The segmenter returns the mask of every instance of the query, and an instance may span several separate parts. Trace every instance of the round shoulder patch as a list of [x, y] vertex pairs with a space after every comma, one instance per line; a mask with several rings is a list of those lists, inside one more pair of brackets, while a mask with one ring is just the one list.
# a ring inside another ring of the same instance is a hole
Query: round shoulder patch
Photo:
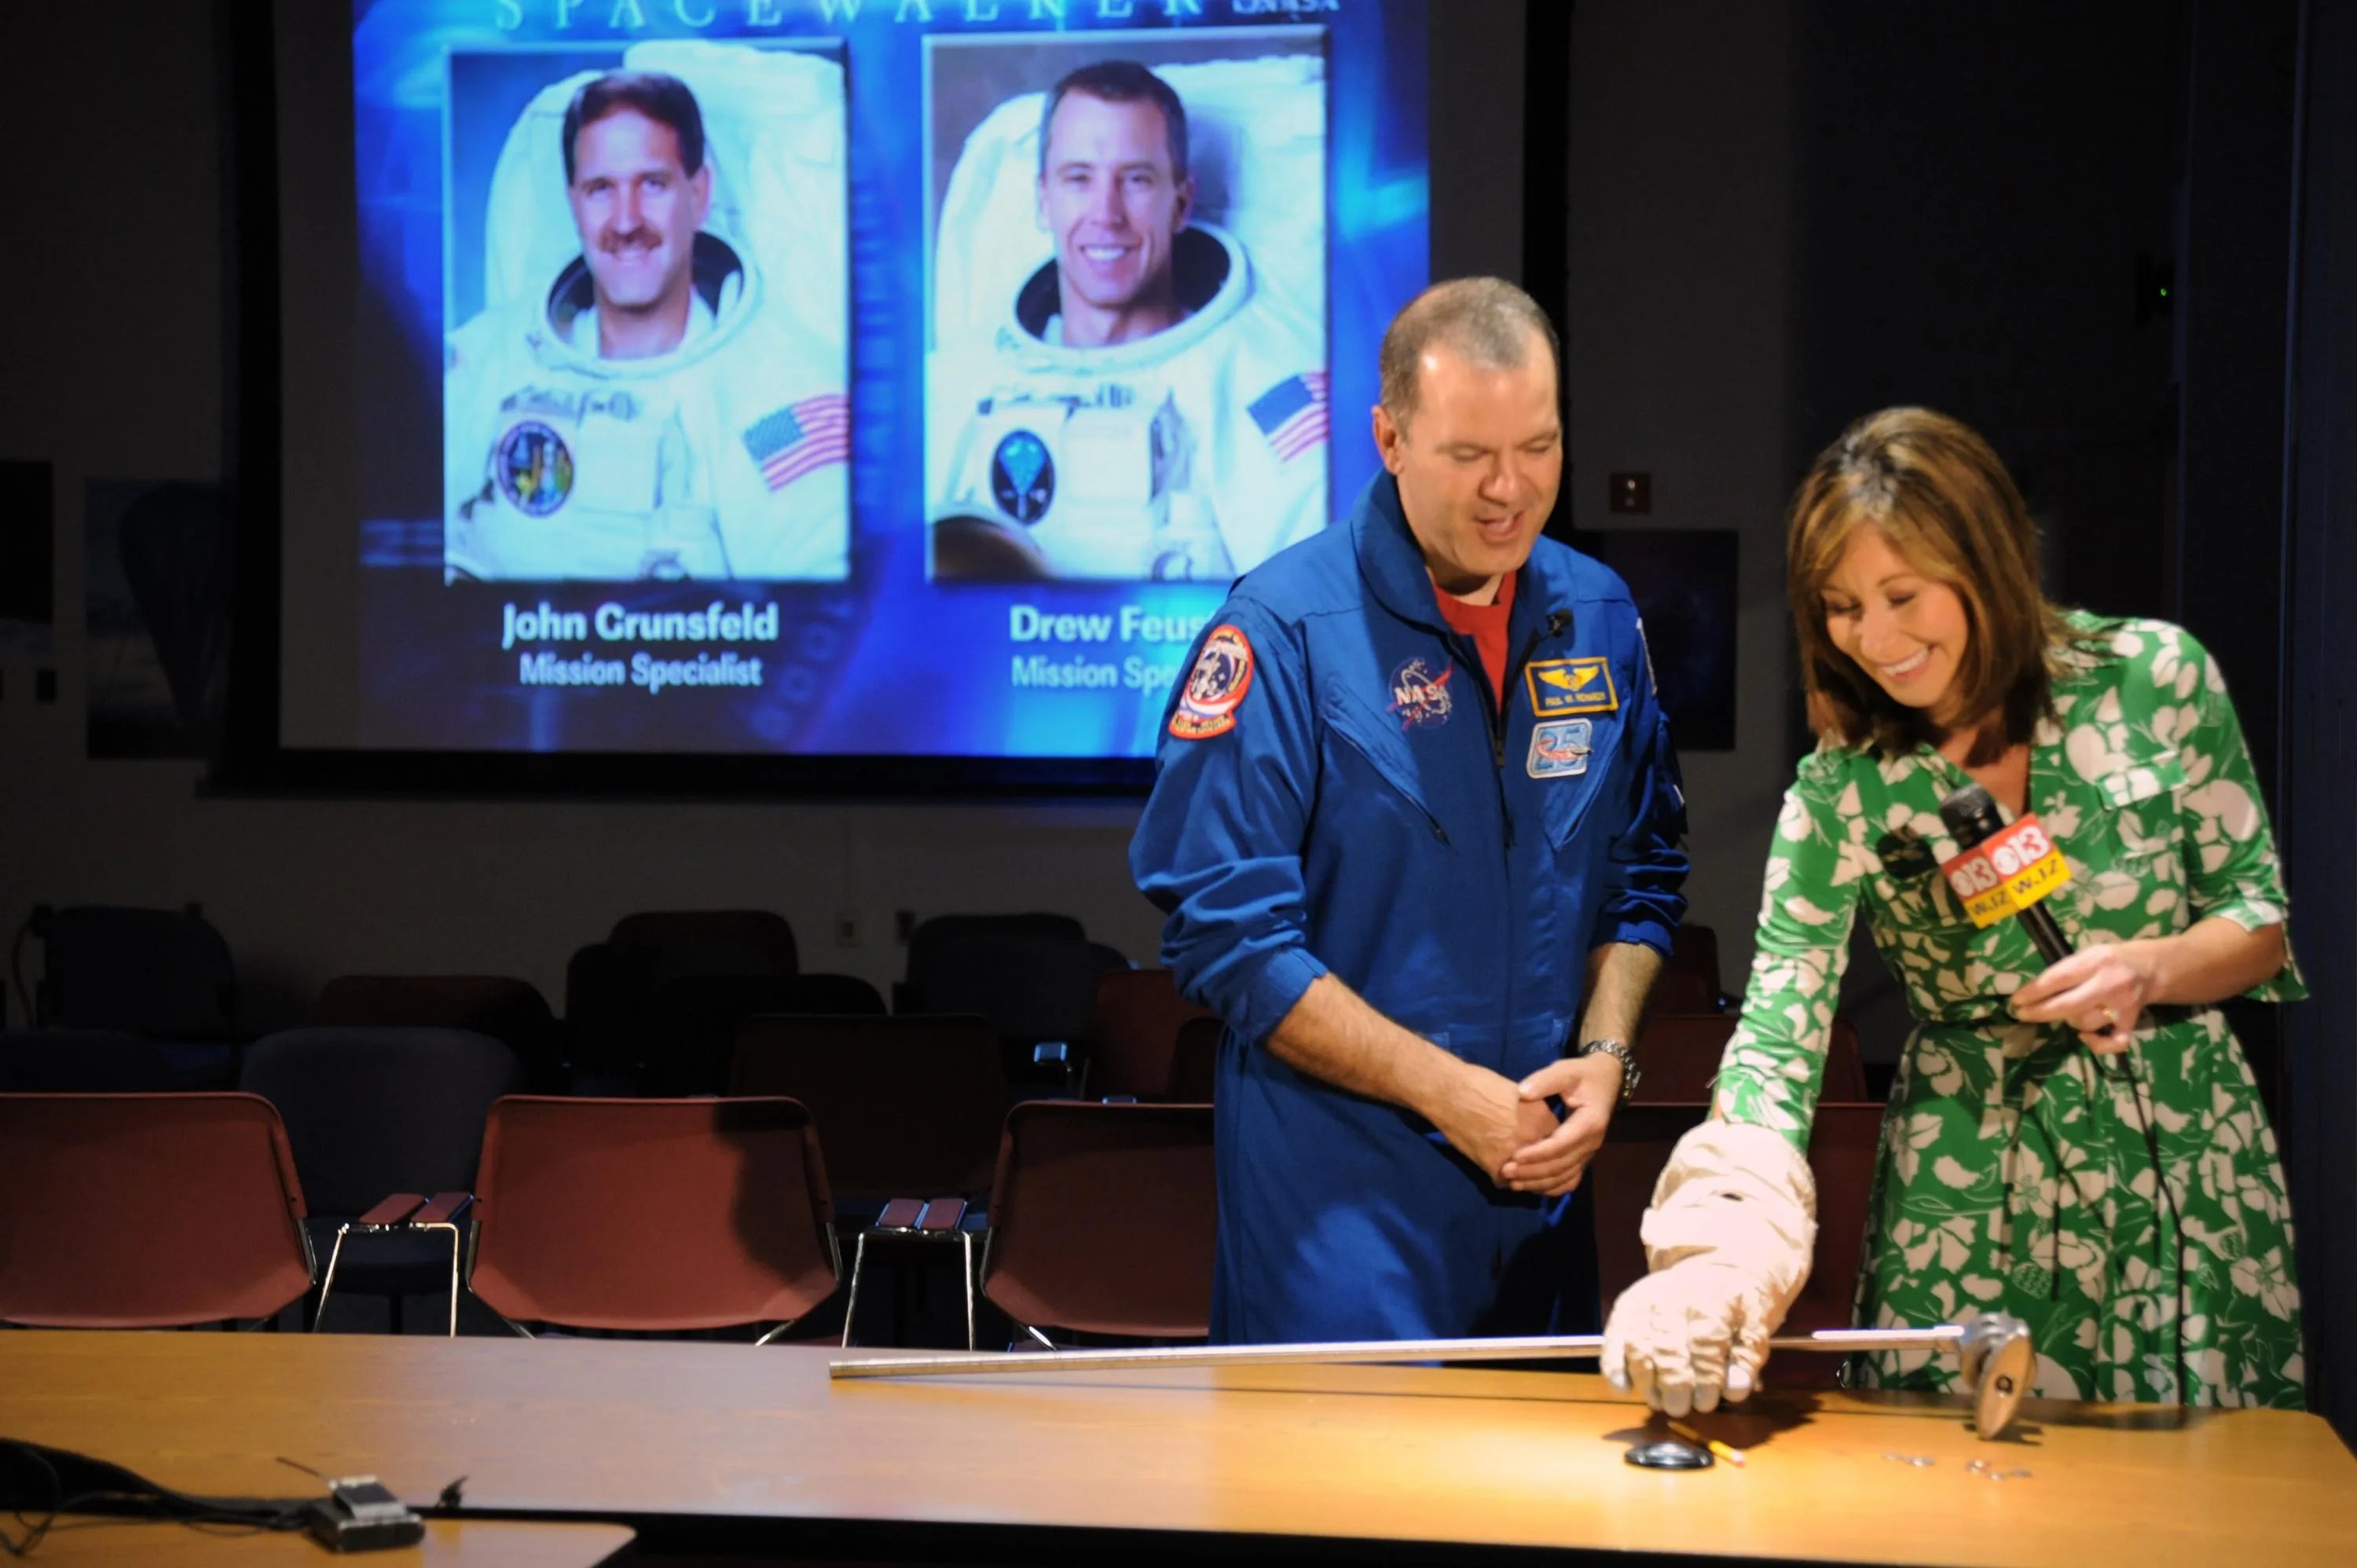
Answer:
[[1210, 633], [1184, 684], [1168, 725], [1169, 734], [1182, 739], [1202, 739], [1222, 734], [1234, 727], [1236, 710], [1251, 686], [1254, 655], [1243, 632], [1232, 624], [1222, 624]]

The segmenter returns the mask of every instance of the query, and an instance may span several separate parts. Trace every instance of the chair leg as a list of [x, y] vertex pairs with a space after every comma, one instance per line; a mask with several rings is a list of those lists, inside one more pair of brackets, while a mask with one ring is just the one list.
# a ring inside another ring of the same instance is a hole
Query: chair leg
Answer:
[[761, 1335], [754, 1343], [758, 1346], [765, 1346], [791, 1328], [801, 1319], [795, 1318], [781, 1322], [769, 1331]]
[[1033, 1326], [1024, 1325], [1024, 1331], [1043, 1348], [1052, 1351], [1060, 1348], [1039, 1328]]
[[448, 1227], [451, 1243], [451, 1268], [448, 1296], [447, 1334], [449, 1337], [456, 1337], [460, 1277], [461, 1236], [457, 1227], [454, 1224]]
[[863, 1271], [866, 1235], [863, 1232], [856, 1242], [840, 1346], [847, 1348], [853, 1344], [852, 1337]]
[[962, 1268], [965, 1316], [965, 1326], [968, 1352], [977, 1348], [974, 1262], [971, 1231], [961, 1231]]
[[316, 1306], [312, 1309], [313, 1313], [309, 1332], [320, 1331], [345, 1238], [350, 1230], [350, 1224], [345, 1224], [338, 1229], [328, 1268], [322, 1280]]

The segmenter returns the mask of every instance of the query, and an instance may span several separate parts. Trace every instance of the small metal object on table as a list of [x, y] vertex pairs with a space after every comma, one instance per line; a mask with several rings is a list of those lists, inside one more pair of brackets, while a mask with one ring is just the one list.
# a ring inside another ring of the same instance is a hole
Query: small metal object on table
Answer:
[[1983, 1460], [1976, 1459], [1967, 1463], [1966, 1471], [1986, 1479], [1995, 1481], [2032, 1478], [2033, 1472], [2026, 1468], [2000, 1468]]
[[1695, 1470], [1712, 1467], [1715, 1460], [1706, 1449], [1682, 1440], [1673, 1438], [1634, 1444], [1626, 1451], [1623, 1460], [1630, 1465], [1648, 1469]]

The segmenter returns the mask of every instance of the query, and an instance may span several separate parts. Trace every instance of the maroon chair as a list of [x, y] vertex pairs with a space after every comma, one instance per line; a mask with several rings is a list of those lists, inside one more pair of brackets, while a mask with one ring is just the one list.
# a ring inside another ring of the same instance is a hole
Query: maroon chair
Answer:
[[1658, 976], [1648, 1002], [1649, 1014], [1716, 1014], [1726, 1010], [1728, 1002], [1720, 985], [1718, 948], [1715, 930], [1707, 926], [1689, 924], [1679, 927], [1671, 953]]
[[1225, 1030], [1224, 1021], [1214, 1015], [1188, 1020], [1180, 1028], [1174, 1047], [1169, 1099], [1179, 1103], [1212, 1103], [1214, 1099], [1218, 1056]]
[[1109, 971], [1098, 978], [1089, 1031], [1096, 1075], [1091, 1093], [1157, 1101], [1185, 1097], [1174, 1093], [1172, 1078], [1179, 1034], [1189, 1021], [1214, 1017], [1208, 1009], [1189, 1002], [1178, 993], [1171, 972], [1166, 969]]
[[[1885, 1107], [1873, 1103], [1820, 1101], [1815, 1111], [1808, 1157], [1817, 1189], [1818, 1228], [1811, 1275], [1787, 1316], [1785, 1332], [1798, 1334], [1852, 1326], [1856, 1283], [1868, 1219], [1871, 1193], [1880, 1148]], [[1817, 1361], [1824, 1383], [1830, 1387], [1841, 1358], [1795, 1357], [1791, 1359]], [[1785, 1367], [1784, 1383], [1799, 1382], [1813, 1369]]]
[[1679, 1137], [1706, 1118], [1708, 1106], [1701, 1102], [1663, 1104], [1639, 1102], [1621, 1107], [1611, 1119], [1605, 1141], [1589, 1165], [1584, 1182], [1590, 1189], [1597, 1243], [1600, 1301], [1607, 1314], [1620, 1293], [1649, 1271], [1639, 1228], [1662, 1170]]
[[952, 1016], [760, 1016], [747, 1019], [738, 1028], [729, 1084], [733, 1096], [789, 1096], [808, 1108], [824, 1143], [829, 1180], [838, 1197], [868, 1200], [984, 1191], [990, 1183], [1009, 1091], [996, 1035], [981, 1018]]
[[996, 1161], [1009, 1091], [999, 1037], [983, 1019], [967, 1016], [763, 1016], [748, 1019], [738, 1028], [729, 1083], [734, 1095], [788, 1095], [809, 1108], [824, 1143], [839, 1232], [854, 1242], [842, 1343], [853, 1344], [871, 1239], [958, 1247], [969, 1348], [975, 1339], [974, 1234], [981, 1217], [978, 1205], [969, 1219], [967, 1197], [986, 1190]]
[[675, 1331], [773, 1322], [765, 1343], [831, 1296], [840, 1275], [826, 1175], [809, 1112], [791, 1100], [622, 1100], [511, 1096], [494, 1102], [486, 1122], [477, 1185], [477, 1240], [469, 1287], [522, 1335], [524, 1323], [616, 1330]]
[[1651, 1016], [1643, 1026], [1636, 1048], [1641, 1078], [1632, 1097], [1635, 1103], [1671, 1105], [1706, 1102], [1727, 1044], [1740, 1019], [1736, 1015], [1662, 1013]]
[[[1632, 1099], [1638, 1103], [1672, 1105], [1708, 1101], [1728, 1041], [1740, 1021], [1739, 1014], [1664, 1014], [1653, 1015], [1644, 1025], [1637, 1047], [1641, 1079]], [[1838, 1017], [1834, 1022], [1819, 1098], [1838, 1102], [1861, 1102], [1867, 1097], [1856, 1026]]]
[[1851, 1105], [1870, 1101], [1857, 1027], [1849, 1019], [1836, 1016], [1833, 1025], [1827, 1059], [1820, 1086], [1819, 1101]]
[[1041, 1344], [1050, 1344], [1041, 1326], [1145, 1338], [1200, 1337], [1209, 1334], [1216, 1215], [1212, 1111], [1209, 1105], [1157, 1105], [1039, 1101], [1017, 1105], [1007, 1118], [994, 1185], [982, 1292]]
[[311, 1288], [313, 1262], [304, 1227], [305, 1207], [291, 1147], [277, 1113], [266, 1100], [246, 1093], [0, 1094], [0, 1322], [50, 1327], [156, 1327], [272, 1318]]

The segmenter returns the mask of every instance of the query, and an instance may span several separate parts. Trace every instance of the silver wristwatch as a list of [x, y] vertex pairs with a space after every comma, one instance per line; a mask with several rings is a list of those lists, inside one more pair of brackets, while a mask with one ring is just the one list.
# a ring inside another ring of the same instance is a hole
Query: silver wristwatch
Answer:
[[1619, 1094], [1619, 1103], [1626, 1104], [1640, 1081], [1641, 1072], [1632, 1049], [1619, 1039], [1605, 1038], [1583, 1042], [1576, 1047], [1571, 1055], [1581, 1058], [1597, 1053], [1608, 1054], [1617, 1058], [1623, 1067], [1623, 1077]]

